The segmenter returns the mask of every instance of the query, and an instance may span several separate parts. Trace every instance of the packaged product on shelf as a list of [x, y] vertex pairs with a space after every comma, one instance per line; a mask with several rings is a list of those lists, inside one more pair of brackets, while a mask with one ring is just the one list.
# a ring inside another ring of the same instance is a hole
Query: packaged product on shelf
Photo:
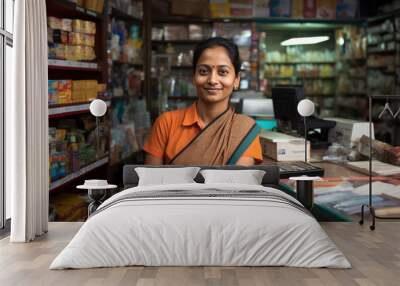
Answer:
[[164, 28], [164, 36], [165, 40], [169, 41], [170, 40], [185, 40], [189, 39], [188, 32], [188, 27], [185, 25], [165, 25]]
[[103, 13], [104, 5], [104, 0], [85, 0], [85, 8], [96, 12], [100, 14]]
[[96, 58], [94, 49], [92, 47], [82, 46], [65, 46], [65, 57], [67, 60], [76, 61], [90, 61], [95, 59]]
[[152, 40], [159, 41], [163, 39], [163, 36], [164, 32], [163, 28], [157, 27], [152, 27]]
[[68, 32], [63, 30], [55, 29], [48, 28], [48, 42], [50, 43], [54, 43], [67, 44], [68, 42]]
[[245, 18], [249, 18], [253, 17], [254, 12], [253, 11], [253, 2], [244, 4], [239, 2], [240, 3], [235, 3], [237, 2], [233, 0], [230, 1], [231, 5], [231, 17], [235, 17], [239, 18], [243, 17]]
[[316, 11], [316, 18], [329, 19], [335, 19], [336, 17], [336, 0], [317, 0]]
[[97, 98], [98, 88], [98, 84], [97, 80], [75, 80], [73, 81], [72, 82], [72, 100], [75, 102], [84, 102]]
[[62, 44], [50, 43], [48, 43], [48, 58], [53, 59], [59, 59], [63, 60], [66, 59], [66, 46]]
[[358, 6], [358, 0], [339, 0], [337, 1], [336, 10], [336, 14], [337, 18], [352, 18], [356, 17], [356, 14]]
[[72, 95], [71, 84], [71, 80], [48, 80], [48, 96], [49, 104], [62, 104], [71, 102]]
[[272, 17], [290, 17], [291, 15], [291, 0], [271, 0], [270, 3], [270, 12]]
[[209, 8], [210, 12], [212, 18], [227, 18], [231, 17], [231, 9], [229, 1], [216, 1], [210, 0], [209, 4]]
[[299, 18], [303, 18], [304, 16], [304, 1], [299, 1], [299, 0], [297, 1], [292, 1], [291, 6], [291, 17], [294, 18], [298, 19]]
[[316, 12], [316, 0], [304, 0], [304, 18], [315, 18]]
[[208, 5], [208, 1], [206, 0], [172, 0], [171, 7], [171, 14], [173, 15], [188, 16], [193, 16], [203, 18], [205, 18], [209, 17]]
[[60, 18], [54, 17], [48, 17], [47, 19], [48, 27], [50, 27], [52, 29], [61, 29], [62, 27], [62, 20]]
[[94, 47], [95, 43], [95, 39], [94, 35], [87, 34], [75, 32], [71, 32], [70, 34], [69, 32], [68, 44], [71, 45], [80, 45], [85, 46]]
[[254, 17], [259, 17], [261, 18], [270, 16], [270, 11], [269, 4], [270, 0], [254, 0], [254, 6], [253, 10], [254, 12]]
[[194, 40], [202, 40], [204, 37], [203, 33], [203, 29], [202, 25], [191, 24], [190, 23], [188, 27], [189, 31], [189, 39]]
[[72, 31], [77, 32], [89, 34], [96, 34], [96, 23], [94, 22], [76, 19], [75, 19], [73, 20], [72, 21]]

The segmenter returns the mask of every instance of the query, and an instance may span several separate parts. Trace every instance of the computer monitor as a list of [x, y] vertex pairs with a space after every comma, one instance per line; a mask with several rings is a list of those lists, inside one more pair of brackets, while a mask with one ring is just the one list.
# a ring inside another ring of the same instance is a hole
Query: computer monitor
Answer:
[[[300, 123], [302, 123], [300, 115], [298, 113], [297, 108], [298, 102], [305, 98], [304, 93], [304, 89], [302, 85], [279, 85], [272, 88], [272, 98], [275, 117], [278, 121], [278, 123], [282, 123], [282, 121], [290, 124], [290, 129], [298, 131]], [[282, 124], [278, 124], [279, 127]]]

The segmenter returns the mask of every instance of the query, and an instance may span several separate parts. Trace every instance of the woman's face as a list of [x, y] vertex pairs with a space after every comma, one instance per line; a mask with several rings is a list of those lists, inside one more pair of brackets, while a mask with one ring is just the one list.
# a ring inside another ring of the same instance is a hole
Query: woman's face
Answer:
[[199, 98], [206, 103], [215, 103], [228, 100], [234, 88], [239, 86], [240, 76], [235, 74], [235, 70], [227, 51], [224, 47], [217, 46], [211, 48], [205, 49], [198, 60], [193, 80], [193, 82], [196, 87]]

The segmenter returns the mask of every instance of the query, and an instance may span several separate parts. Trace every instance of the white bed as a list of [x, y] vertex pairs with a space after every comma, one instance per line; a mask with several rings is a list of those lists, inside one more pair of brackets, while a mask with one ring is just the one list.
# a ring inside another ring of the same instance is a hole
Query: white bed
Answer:
[[[279, 190], [262, 186], [234, 184], [204, 184], [192, 183], [184, 184], [134, 187], [120, 192], [103, 203], [95, 214], [89, 218], [69, 244], [56, 258], [49, 269], [108, 267], [135, 265], [158, 266], [276, 266], [350, 268], [350, 264], [341, 252], [330, 239], [317, 222], [295, 199]], [[195, 193], [200, 195], [191, 196]]]

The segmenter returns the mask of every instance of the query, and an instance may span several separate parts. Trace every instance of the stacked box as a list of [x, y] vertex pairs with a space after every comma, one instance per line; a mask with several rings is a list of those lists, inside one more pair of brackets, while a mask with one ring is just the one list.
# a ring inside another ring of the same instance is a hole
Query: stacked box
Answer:
[[292, 1], [291, 13], [291, 17], [294, 18], [303, 18], [304, 8], [304, 2], [302, 1]]
[[89, 9], [90, 10], [94, 11], [101, 14], [102, 12], [103, 14], [104, 4], [104, 0], [85, 0], [85, 8]]
[[72, 88], [71, 90], [72, 81], [70, 80], [48, 80], [48, 96], [49, 104], [61, 104], [70, 103], [72, 100]]
[[304, 6], [303, 8], [304, 18], [315, 18], [316, 12], [316, 0], [304, 0]]
[[271, 0], [270, 3], [270, 12], [272, 17], [290, 17], [291, 15], [291, 1], [289, 0]]
[[[65, 58], [66, 60], [77, 61], [82, 61], [82, 60], [86, 61], [90, 61], [95, 59], [96, 57], [94, 49], [92, 47], [84, 46], [64, 46], [65, 54]], [[60, 59], [59, 57], [56, 58]]]
[[75, 32], [90, 34], [96, 34], [96, 23], [94, 22], [87, 21], [78, 19], [74, 19], [73, 21], [72, 19], [72, 31]]
[[228, 0], [210, 0], [209, 3], [209, 7], [210, 13], [212, 18], [227, 18], [231, 17], [231, 5]]
[[356, 17], [356, 14], [358, 6], [358, 1], [356, 0], [338, 0], [337, 3], [336, 10], [336, 14], [337, 18], [351, 18]]
[[253, 10], [254, 14], [254, 17], [261, 17], [261, 18], [270, 16], [270, 13], [269, 0], [254, 0], [254, 6]]
[[51, 29], [67, 31], [69, 32], [72, 31], [72, 21], [71, 19], [51, 17], [48, 17], [48, 27], [52, 28]]
[[94, 35], [87, 34], [75, 32], [70, 32], [68, 35], [68, 44], [70, 45], [74, 45], [78, 46], [80, 45], [85, 46], [94, 47], [95, 43], [95, 39]]
[[336, 17], [336, 0], [317, 0], [316, 16], [317, 18], [328, 19], [335, 19]]
[[72, 101], [75, 102], [85, 102], [89, 100], [95, 99], [97, 96], [98, 88], [98, 84], [97, 80], [74, 80], [72, 83]]

